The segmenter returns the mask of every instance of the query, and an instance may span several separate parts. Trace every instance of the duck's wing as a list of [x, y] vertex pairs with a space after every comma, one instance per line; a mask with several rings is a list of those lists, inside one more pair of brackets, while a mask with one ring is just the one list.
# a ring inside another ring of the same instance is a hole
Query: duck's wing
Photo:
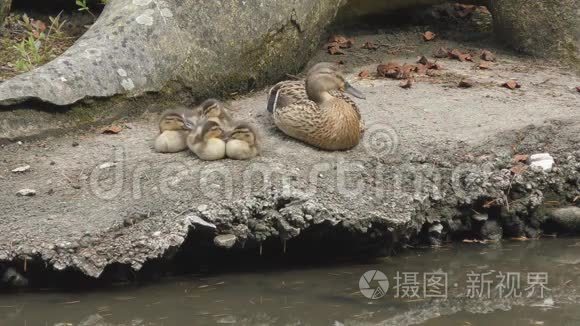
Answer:
[[273, 113], [279, 108], [285, 107], [301, 101], [308, 100], [308, 98], [305, 87], [305, 81], [284, 81], [277, 84], [270, 90], [268, 100], [268, 104], [267, 108], [268, 112]]
[[286, 106], [280, 107], [273, 111], [273, 116], [276, 126], [289, 136], [305, 141], [307, 141], [319, 128], [323, 123], [324, 118], [321, 114], [319, 107], [315, 102], [308, 100], [301, 100]]

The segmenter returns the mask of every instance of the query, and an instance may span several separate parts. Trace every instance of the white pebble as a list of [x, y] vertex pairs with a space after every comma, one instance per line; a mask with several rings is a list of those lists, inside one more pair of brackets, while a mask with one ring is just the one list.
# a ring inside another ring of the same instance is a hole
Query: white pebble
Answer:
[[35, 196], [36, 194], [36, 190], [32, 189], [23, 189], [17, 192], [18, 197], [19, 196], [23, 196], [28, 197]]
[[536, 167], [540, 168], [544, 171], [548, 172], [551, 171], [555, 163], [554, 158], [548, 153], [538, 153], [540, 154], [535, 154], [530, 156], [529, 161], [529, 163], [532, 168]]
[[31, 166], [30, 165], [26, 165], [24, 166], [18, 167], [12, 170], [13, 173], [22, 173], [27, 171], [30, 170]]

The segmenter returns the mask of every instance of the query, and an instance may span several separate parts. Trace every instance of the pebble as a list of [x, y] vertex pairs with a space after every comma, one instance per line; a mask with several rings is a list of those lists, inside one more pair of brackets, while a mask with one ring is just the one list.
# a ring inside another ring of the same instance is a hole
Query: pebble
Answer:
[[36, 195], [36, 190], [32, 189], [23, 189], [17, 192], [18, 197], [19, 196], [31, 197]]
[[548, 153], [538, 153], [540, 154], [535, 154], [530, 156], [529, 159], [529, 163], [532, 168], [537, 167], [541, 168], [544, 171], [548, 172], [552, 170], [553, 166], [555, 163], [554, 158]]
[[30, 170], [31, 166], [30, 165], [26, 165], [24, 166], [18, 167], [12, 170], [13, 173], [22, 173], [27, 171]]
[[236, 243], [237, 242], [237, 238], [235, 235], [231, 234], [228, 234], [224, 235], [219, 235], [214, 238], [214, 243], [216, 246], [228, 249], [232, 248]]
[[483, 221], [487, 221], [488, 219], [488, 215], [486, 214], [477, 214], [473, 216], [473, 220], [481, 222]]
[[99, 169], [105, 169], [113, 167], [117, 165], [117, 163], [111, 162], [107, 162], [102, 164], [99, 166]]
[[157, 231], [155, 232], [154, 233], [153, 231], [152, 236], [158, 238], [156, 237], [160, 237], [162, 233], [160, 232], [162, 231]]

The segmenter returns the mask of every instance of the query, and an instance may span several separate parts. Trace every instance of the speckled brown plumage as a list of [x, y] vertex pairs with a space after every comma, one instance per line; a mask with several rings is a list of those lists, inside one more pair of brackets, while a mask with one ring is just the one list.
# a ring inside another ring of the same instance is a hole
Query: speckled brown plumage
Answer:
[[268, 110], [272, 112], [275, 123], [278, 128], [288, 135], [316, 147], [327, 150], [346, 150], [354, 147], [360, 142], [364, 128], [364, 122], [361, 116], [359, 109], [352, 99], [345, 94], [337, 90], [327, 92], [334, 98], [319, 104], [308, 98], [305, 81], [284, 81], [274, 86], [270, 92], [268, 104]]

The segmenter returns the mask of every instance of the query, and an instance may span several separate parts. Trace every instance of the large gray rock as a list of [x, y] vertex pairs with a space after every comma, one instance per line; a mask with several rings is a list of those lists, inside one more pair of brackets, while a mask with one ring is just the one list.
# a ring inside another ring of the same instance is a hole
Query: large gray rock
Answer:
[[176, 81], [178, 86], [189, 88], [200, 96], [226, 91], [235, 91], [261, 85], [267, 81], [279, 78], [289, 71], [296, 71], [304, 64], [318, 44], [320, 35], [326, 25], [332, 21], [344, 0], [244, 1], [112, 0], [106, 7], [96, 23], [63, 55], [44, 66], [0, 84], [0, 104], [7, 105], [34, 99], [58, 105], [68, 105], [88, 97], [108, 97], [118, 94], [138, 95], [148, 91], [158, 91], [168, 86], [170, 81]]
[[490, 1], [494, 18], [494, 24], [497, 36], [515, 48], [528, 53], [544, 57], [555, 58], [560, 58], [571, 64], [580, 72], [580, 0], [546, 0], [540, 1], [518, 0], [495, 0]]

